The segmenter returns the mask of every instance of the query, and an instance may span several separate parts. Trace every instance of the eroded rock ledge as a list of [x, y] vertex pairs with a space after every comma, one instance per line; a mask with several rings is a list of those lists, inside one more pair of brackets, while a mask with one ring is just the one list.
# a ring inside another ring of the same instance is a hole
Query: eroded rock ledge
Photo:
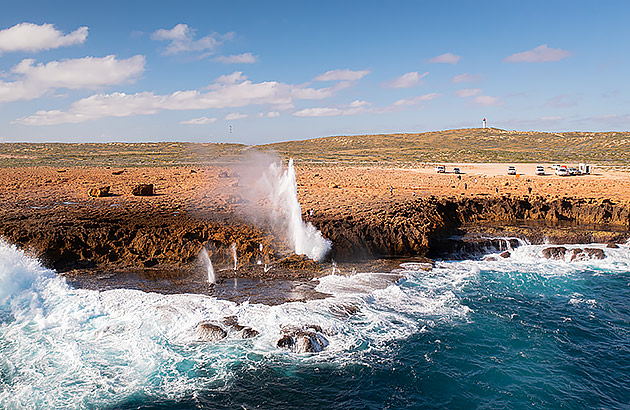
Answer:
[[[0, 224], [0, 234], [10, 242], [31, 250], [38, 254], [45, 264], [62, 272], [82, 268], [116, 269], [165, 267], [183, 268], [194, 264], [203, 245], [207, 248], [214, 262], [229, 265], [232, 261], [231, 245], [236, 244], [240, 274], [248, 274], [248, 265], [273, 264], [284, 268], [273, 271], [272, 276], [312, 277], [318, 269], [317, 264], [291, 254], [279, 238], [267, 231], [242, 222], [193, 217], [177, 207], [147, 207], [131, 211], [121, 208], [97, 208], [86, 206], [56, 206], [45, 209], [14, 209], [5, 211]], [[348, 215], [318, 212], [311, 220], [334, 245], [329, 258], [340, 261], [372, 257], [411, 256], [432, 256], [445, 250], [444, 239], [456, 234], [475, 232], [491, 236], [527, 237], [533, 243], [547, 241], [556, 243], [620, 242], [628, 239], [629, 209], [628, 203], [616, 203], [609, 200], [566, 198], [551, 200], [540, 197], [505, 197], [488, 198], [424, 198], [392, 204], [387, 210], [367, 210]]]

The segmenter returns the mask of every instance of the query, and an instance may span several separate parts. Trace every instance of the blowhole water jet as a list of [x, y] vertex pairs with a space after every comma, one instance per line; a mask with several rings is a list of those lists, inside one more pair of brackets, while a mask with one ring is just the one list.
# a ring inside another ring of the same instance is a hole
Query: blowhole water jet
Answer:
[[232, 243], [231, 247], [234, 264], [233, 270], [236, 271], [238, 266], [238, 260], [237, 256], [236, 243]]
[[200, 256], [203, 266], [206, 267], [207, 271], [207, 283], [212, 285], [216, 283], [216, 279], [214, 269], [208, 253], [207, 249], [203, 248], [200, 254]]
[[294, 166], [293, 159], [290, 159], [286, 171], [279, 162], [272, 162], [261, 175], [257, 177], [255, 188], [262, 197], [270, 203], [271, 221], [273, 229], [282, 233], [293, 249], [296, 254], [304, 255], [316, 261], [321, 262], [331, 248], [331, 241], [323, 237], [322, 233], [310, 222], [305, 222], [302, 218], [301, 206], [298, 200], [297, 191], [296, 172]]

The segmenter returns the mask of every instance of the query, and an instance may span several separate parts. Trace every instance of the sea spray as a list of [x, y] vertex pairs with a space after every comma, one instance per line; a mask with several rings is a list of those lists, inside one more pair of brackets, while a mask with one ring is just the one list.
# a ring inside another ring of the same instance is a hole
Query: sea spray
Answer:
[[264, 171], [257, 184], [257, 188], [271, 204], [271, 216], [272, 226], [286, 237], [296, 254], [303, 254], [316, 261], [322, 261], [331, 247], [331, 242], [323, 237], [322, 233], [309, 222], [303, 222], [301, 208], [297, 195], [296, 172], [291, 158], [285, 171], [280, 163], [274, 162]]
[[201, 260], [204, 267], [206, 267], [207, 271], [207, 280], [208, 284], [214, 284], [216, 283], [216, 279], [214, 269], [212, 263], [208, 254], [207, 250], [205, 248], [201, 250], [200, 256]]
[[238, 260], [237, 256], [236, 243], [232, 243], [231, 247], [234, 265], [233, 268], [234, 271], [236, 271], [238, 266]]

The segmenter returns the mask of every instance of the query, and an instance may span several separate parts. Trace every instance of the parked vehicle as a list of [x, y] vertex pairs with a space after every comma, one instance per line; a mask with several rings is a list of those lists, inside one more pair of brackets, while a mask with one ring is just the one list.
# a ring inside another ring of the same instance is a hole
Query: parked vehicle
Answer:
[[578, 169], [576, 168], [570, 167], [572, 168], [568, 168], [568, 171], [570, 175], [579, 175], [580, 173]]
[[567, 168], [563, 167], [559, 167], [561, 168], [556, 169], [555, 173], [559, 176], [569, 176], [570, 174]]
[[453, 171], [455, 174], [459, 174], [461, 173], [460, 168], [456, 167], [453, 169]]
[[435, 167], [435, 172], [438, 173], [445, 173], [446, 169], [445, 166], [441, 165], [439, 165]]
[[590, 164], [582, 163], [580, 163], [578, 167], [580, 172], [580, 174], [591, 174], [591, 170], [592, 168]]
[[536, 169], [535, 174], [538, 175], [545, 175], [545, 171], [543, 166], [537, 166]]
[[551, 166], [551, 169], [555, 171], [557, 171], [560, 167], [561, 169], [561, 165], [557, 164], [555, 164]]
[[508, 175], [516, 175], [516, 170], [514, 166], [509, 166], [507, 172]]

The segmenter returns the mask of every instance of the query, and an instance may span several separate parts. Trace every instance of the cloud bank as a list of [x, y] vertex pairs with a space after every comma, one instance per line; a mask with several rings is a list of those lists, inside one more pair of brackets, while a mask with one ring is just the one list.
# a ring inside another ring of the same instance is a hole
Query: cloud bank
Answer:
[[326, 98], [348, 85], [342, 82], [331, 87], [315, 89], [304, 85], [296, 85], [272, 81], [253, 83], [239, 71], [229, 75], [220, 77], [204, 91], [196, 90], [177, 91], [166, 95], [161, 95], [150, 92], [144, 92], [129, 94], [119, 92], [108, 94], [96, 94], [76, 101], [65, 111], [60, 110], [38, 111], [32, 115], [17, 119], [13, 123], [25, 125], [53, 125], [67, 123], [78, 123], [108, 117], [124, 117], [138, 115], [154, 114], [164, 110], [195, 110], [233, 108], [261, 104], [287, 108], [292, 107], [295, 100], [316, 100]]
[[51, 24], [45, 24], [39, 25], [25, 22], [16, 25], [8, 29], [0, 30], [0, 55], [5, 52], [15, 52], [20, 51], [35, 52], [83, 43], [86, 39], [88, 34], [88, 27], [80, 27], [74, 31], [65, 35]]
[[96, 89], [106, 86], [119, 84], [133, 80], [144, 72], [146, 60], [144, 56], [139, 55], [120, 60], [113, 55], [101, 58], [89, 57], [35, 64], [34, 59], [25, 59], [11, 69], [11, 73], [18, 78], [14, 81], [0, 81], [0, 102], [9, 102], [23, 100], [31, 100], [42, 96], [57, 89]]

